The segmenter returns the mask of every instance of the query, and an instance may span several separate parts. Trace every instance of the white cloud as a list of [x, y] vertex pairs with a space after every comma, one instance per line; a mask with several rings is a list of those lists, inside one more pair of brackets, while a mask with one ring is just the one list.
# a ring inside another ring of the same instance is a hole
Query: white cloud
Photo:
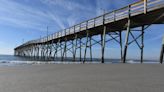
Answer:
[[146, 40], [147, 43], [155, 41], [161, 40], [161, 44], [162, 42], [162, 40], [163, 34], [158, 34], [157, 36], [150, 38]]
[[[74, 0], [40, 0], [44, 3], [50, 5], [55, 5], [53, 6], [57, 5], [62, 7], [68, 10], [74, 10], [79, 9], [87, 11], [93, 11], [93, 9], [89, 6], [90, 7], [86, 6], [88, 7], [83, 7], [85, 6], [81, 4], [73, 1]], [[86, 1], [86, 3], [87, 3], [87, 2]]]
[[61, 20], [62, 19], [58, 16], [56, 16], [56, 15], [49, 12], [47, 12], [47, 15], [52, 18], [52, 20], [58, 24], [61, 29], [65, 29], [65, 26]]
[[[7, 25], [12, 27], [12, 26], [20, 28], [29, 28], [41, 31], [42, 27], [50, 23], [50, 21], [53, 21], [54, 25], [55, 23], [59, 25], [59, 27], [64, 28], [62, 24], [59, 20], [61, 19], [53, 16], [56, 16], [50, 12], [48, 14], [44, 12], [42, 11], [44, 10], [38, 9], [35, 7], [31, 7], [27, 5], [25, 5], [9, 0], [1, 0], [0, 3], [0, 13], [1, 11], [0, 18], [0, 23], [4, 25]], [[52, 16], [54, 17], [50, 17], [50, 15]]]

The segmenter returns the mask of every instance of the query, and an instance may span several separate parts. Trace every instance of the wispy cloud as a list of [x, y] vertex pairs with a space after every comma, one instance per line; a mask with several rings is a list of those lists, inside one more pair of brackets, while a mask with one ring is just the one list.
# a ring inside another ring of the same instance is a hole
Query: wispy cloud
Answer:
[[15, 2], [11, 0], [1, 0], [0, 3], [0, 13], [1, 11], [0, 18], [1, 22], [0, 23], [4, 25], [12, 26], [16, 27], [17, 26], [20, 28], [29, 28], [37, 30], [41, 30], [43, 27], [44, 26], [50, 24], [51, 21], [51, 25], [56, 23], [57, 26], [58, 24], [61, 29], [65, 27], [64, 26], [60, 21], [60, 18], [56, 17], [55, 14], [54, 14], [49, 11], [47, 12], [49, 13], [45, 13], [43, 10], [36, 8], [38, 7], [29, 7], [31, 6], [20, 4], [22, 3]]
[[158, 35], [148, 39], [145, 41], [149, 43], [150, 42], [157, 41], [161, 41], [162, 44], [162, 39], [164, 35], [162, 34], [158, 34]]
[[[42, 3], [48, 6], [50, 11], [52, 12], [48, 14], [52, 17], [53, 17], [53, 20], [57, 22], [60, 27], [63, 28], [67, 27], [72, 26], [81, 20], [81, 18], [86, 17], [86, 13], [88, 13], [89, 17], [90, 16], [94, 15], [94, 10], [93, 6], [85, 6], [84, 8], [84, 5], [79, 3], [80, 2], [75, 2], [75, 0], [41, 0]], [[84, 3], [87, 3], [85, 0]]]
[[[91, 7], [90, 6], [88, 7], [83, 7], [85, 6], [79, 3], [75, 2], [75, 0], [41, 0], [43, 3], [55, 6], [59, 6], [68, 10], [74, 10], [79, 9], [87, 11], [93, 11]], [[87, 3], [87, 2], [86, 1], [86, 3]]]
[[47, 12], [47, 14], [51, 19], [52, 17], [52, 20], [58, 24], [61, 29], [65, 29], [65, 26], [61, 20], [60, 21], [61, 18], [57, 16], [56, 15], [51, 13], [52, 12]]

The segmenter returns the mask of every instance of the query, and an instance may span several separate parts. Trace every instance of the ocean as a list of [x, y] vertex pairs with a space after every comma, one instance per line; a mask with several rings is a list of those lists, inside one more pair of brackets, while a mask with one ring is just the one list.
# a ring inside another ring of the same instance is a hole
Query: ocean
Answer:
[[[32, 60], [31, 58], [25, 57], [20, 57], [12, 55], [0, 55], [0, 66], [7, 66], [20, 65], [24, 65], [39, 64], [62, 64], [60, 63], [67, 64], [77, 63], [75, 64], [83, 63], [77, 60], [76, 62], [72, 62], [70, 57], [68, 61], [60, 61], [60, 57], [58, 60], [54, 61], [50, 61], [36, 60]], [[121, 60], [119, 59], [105, 59], [105, 63], [121, 63]], [[85, 59], [87, 60], [86, 63], [100, 63], [102, 61], [99, 59], [93, 58], [93, 61], [91, 61], [93, 62], [89, 61], [89, 58]], [[144, 63], [159, 63], [159, 61], [157, 60], [144, 60]], [[127, 63], [140, 63], [140, 60], [134, 60], [131, 59], [127, 60]]]

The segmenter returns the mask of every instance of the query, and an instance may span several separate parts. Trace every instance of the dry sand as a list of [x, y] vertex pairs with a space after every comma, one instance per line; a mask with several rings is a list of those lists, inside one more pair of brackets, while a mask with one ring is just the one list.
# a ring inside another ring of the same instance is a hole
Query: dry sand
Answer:
[[55, 64], [47, 64], [43, 65], [39, 65], [19, 66], [13, 66], [7, 67], [1, 66], [0, 69], [0, 92], [164, 92], [164, 65], [158, 64]]

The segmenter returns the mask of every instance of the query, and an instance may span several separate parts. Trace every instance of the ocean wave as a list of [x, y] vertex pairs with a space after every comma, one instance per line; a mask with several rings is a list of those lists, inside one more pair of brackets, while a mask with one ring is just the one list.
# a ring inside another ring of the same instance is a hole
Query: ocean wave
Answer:
[[[133, 64], [140, 64], [140, 61], [131, 60], [127, 60], [129, 61], [126, 61], [126, 63]], [[146, 64], [159, 64], [159, 62], [155, 61], [146, 61], [142, 63]]]
[[[77, 62], [63, 61], [65, 62], [57, 61], [43, 61], [45, 62], [41, 61], [7, 61], [3, 60], [1, 61], [0, 62], [2, 64], [82, 64], [83, 62]], [[94, 64], [98, 64], [100, 62], [85, 62], [87, 64], [92, 64], [90, 63]]]
[[[83, 62], [78, 62], [64, 61], [20, 61], [14, 60], [16, 61], [12, 60], [14, 61], [3, 60], [0, 60], [0, 64], [3, 65], [12, 64], [13, 65], [17, 64], [18, 65], [24, 65], [22, 64], [26, 65], [25, 64], [29, 65], [40, 64], [83, 64]], [[125, 63], [132, 64], [140, 64], [140, 62], [137, 62], [133, 60], [129, 60]], [[101, 62], [94, 61], [96, 62], [93, 61], [91, 62], [85, 62], [85, 64], [100, 64]], [[146, 61], [148, 62], [144, 62], [142, 63], [149, 64], [157, 64], [160, 62], [156, 62], [150, 61], [151, 62]], [[105, 64], [120, 63], [122, 62], [105, 62]]]

